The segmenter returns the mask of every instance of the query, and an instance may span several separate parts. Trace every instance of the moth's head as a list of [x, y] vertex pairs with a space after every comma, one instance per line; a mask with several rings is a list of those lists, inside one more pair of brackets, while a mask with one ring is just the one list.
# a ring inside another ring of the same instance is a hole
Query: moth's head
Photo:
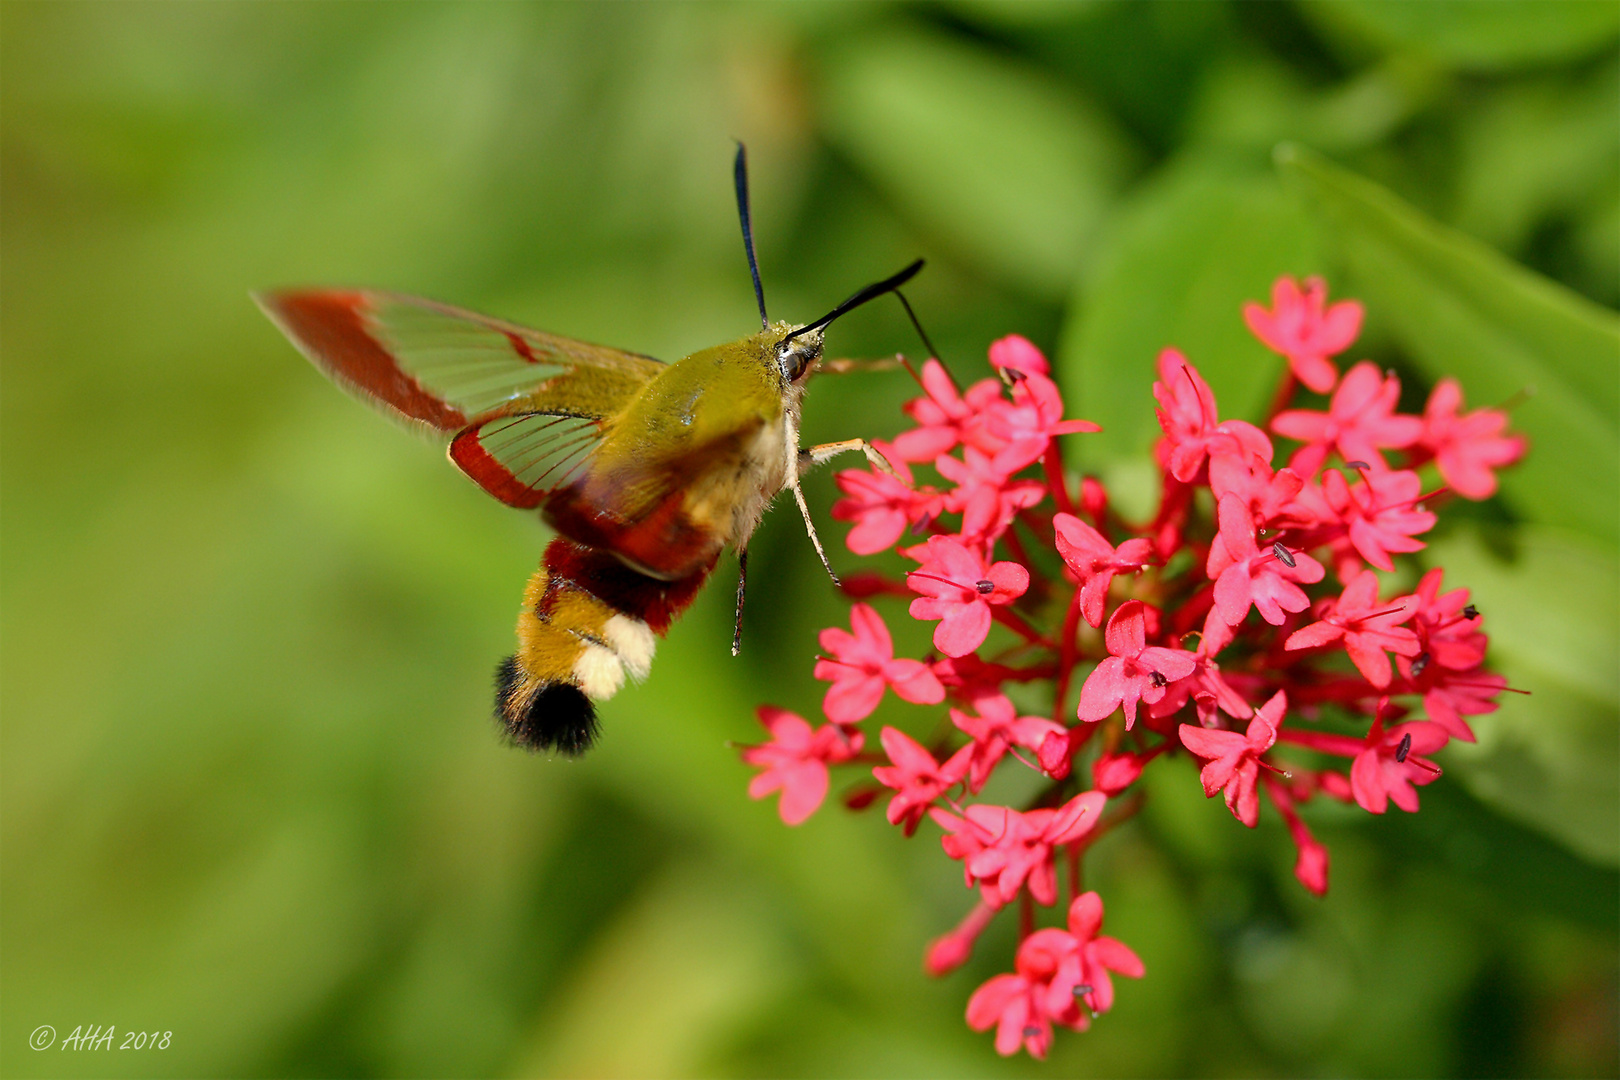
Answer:
[[784, 333], [780, 335], [772, 346], [772, 356], [785, 384], [793, 384], [807, 377], [822, 356], [824, 337], [824, 328], [815, 326], [796, 328], [784, 326]]

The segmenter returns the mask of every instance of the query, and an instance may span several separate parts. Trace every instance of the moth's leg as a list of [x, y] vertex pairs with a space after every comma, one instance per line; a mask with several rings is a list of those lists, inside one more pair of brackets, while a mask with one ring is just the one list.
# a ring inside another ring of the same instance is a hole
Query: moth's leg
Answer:
[[807, 533], [826, 571], [836, 586], [841, 584], [832, 568], [817, 534], [800, 483], [800, 475], [806, 455], [814, 455], [816, 448], [806, 451], [798, 450], [798, 428], [795, 416], [789, 413], [785, 418], [785, 444], [786, 448], [785, 471], [796, 502], [807, 529]]
[[739, 575], [736, 593], [736, 601], [734, 625], [734, 635], [731, 652], [734, 657], [739, 655], [745, 592], [747, 556], [747, 549], [745, 545], [738, 550]]
[[862, 451], [873, 469], [895, 476], [895, 470], [883, 455], [865, 439], [855, 438], [799, 450], [798, 461], [800, 475], [839, 454], [856, 450]]
[[817, 364], [817, 371], [836, 374], [883, 371], [892, 370], [906, 365], [906, 358], [898, 353], [893, 356], [873, 359], [851, 358], [824, 358]]

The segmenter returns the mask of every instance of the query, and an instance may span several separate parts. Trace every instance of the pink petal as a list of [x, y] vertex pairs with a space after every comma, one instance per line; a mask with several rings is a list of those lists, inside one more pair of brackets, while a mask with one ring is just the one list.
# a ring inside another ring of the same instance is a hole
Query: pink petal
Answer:
[[1350, 775], [1352, 792], [1359, 806], [1371, 813], [1381, 814], [1387, 811], [1388, 795], [1384, 788], [1377, 749], [1368, 749], [1357, 755], [1353, 762]]
[[1022, 977], [1010, 974], [1003, 974], [994, 977], [978, 988], [970, 998], [966, 1010], [966, 1022], [974, 1031], [983, 1031], [995, 1024], [1014, 1002], [1027, 991], [1027, 982]]
[[1136, 600], [1128, 600], [1119, 607], [1109, 621], [1105, 636], [1108, 651], [1115, 657], [1134, 657], [1141, 653], [1145, 645], [1145, 619], [1143, 602]]
[[1285, 652], [1324, 646], [1340, 639], [1344, 633], [1343, 627], [1326, 621], [1319, 621], [1294, 632], [1285, 641]]
[[1089, 891], [1075, 898], [1069, 908], [1067, 922], [1070, 932], [1084, 942], [1089, 942], [1096, 936], [1103, 922], [1104, 912], [1103, 904], [1099, 894], [1094, 891]]
[[915, 704], [936, 704], [944, 700], [945, 694], [944, 687], [929, 666], [919, 661], [898, 658], [885, 665], [884, 677], [902, 699]]
[[[824, 712], [829, 719], [838, 724], [852, 724], [864, 719], [876, 709], [884, 693], [885, 681], [876, 675], [839, 679], [827, 690], [823, 705]], [[851, 669], [845, 668], [846, 673], [855, 674]]]
[[1112, 937], [1097, 937], [1090, 945], [1090, 953], [1092, 958], [1106, 968], [1124, 976], [1134, 978], [1141, 978], [1145, 976], [1145, 967], [1135, 952], [1123, 943]]
[[1123, 659], [1111, 656], [1103, 660], [1086, 679], [1077, 711], [1077, 719], [1087, 722], [1097, 722], [1112, 714], [1128, 691], [1129, 679], [1125, 672]]
[[[943, 618], [935, 629], [933, 639], [936, 648], [949, 657], [961, 657], [973, 652], [983, 643], [988, 634], [992, 619], [988, 604], [978, 602], [960, 606]], [[922, 601], [914, 601], [912, 606], [914, 615], [916, 605]]]
[[779, 807], [779, 814], [784, 823], [791, 826], [798, 825], [808, 818], [823, 802], [829, 786], [829, 775], [827, 767], [821, 761], [809, 760], [786, 767], [781, 771], [784, 779]]

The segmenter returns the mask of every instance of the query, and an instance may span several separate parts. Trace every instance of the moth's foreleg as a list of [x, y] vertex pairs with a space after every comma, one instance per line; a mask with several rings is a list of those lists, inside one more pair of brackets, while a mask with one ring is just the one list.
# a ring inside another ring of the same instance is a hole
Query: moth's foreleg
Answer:
[[862, 451], [870, 464], [875, 470], [891, 475], [895, 475], [894, 468], [881, 453], [866, 440], [855, 438], [799, 450], [798, 467], [801, 475], [840, 454], [857, 450]]

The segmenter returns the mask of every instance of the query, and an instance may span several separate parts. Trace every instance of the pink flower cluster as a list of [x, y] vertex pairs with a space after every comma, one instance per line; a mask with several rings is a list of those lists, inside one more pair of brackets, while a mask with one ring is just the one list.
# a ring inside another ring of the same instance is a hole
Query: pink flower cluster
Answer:
[[[1484, 669], [1487, 640], [1466, 589], [1443, 590], [1441, 568], [1429, 569], [1410, 593], [1389, 586], [1396, 556], [1420, 551], [1448, 495], [1481, 500], [1496, 490], [1495, 469], [1515, 462], [1527, 449], [1494, 409], [1463, 414], [1456, 382], [1439, 382], [1422, 417], [1398, 413], [1399, 379], [1363, 361], [1340, 376], [1332, 357], [1355, 341], [1363, 311], [1353, 300], [1327, 305], [1323, 282], [1278, 280], [1271, 310], [1250, 304], [1244, 315], [1257, 337], [1287, 360], [1269, 429], [1220, 417], [1212, 390], [1182, 354], [1167, 348], [1158, 359], [1160, 502], [1151, 521], [1125, 521], [1098, 480], [1066, 473], [1057, 436], [1099, 430], [1089, 422], [1068, 419], [1045, 357], [1027, 340], [1008, 336], [989, 348], [993, 376], [962, 390], [934, 358], [918, 374], [925, 395], [905, 406], [916, 426], [881, 447], [895, 471], [843, 471], [833, 517], [853, 523], [846, 542], [857, 555], [892, 549], [916, 565], [901, 581], [870, 572], [845, 582], [854, 598], [910, 597], [909, 616], [932, 625], [933, 655], [898, 659], [885, 621], [870, 603], [854, 602], [849, 629], [824, 629], [814, 677], [829, 681], [820, 728], [772, 706], [759, 709], [771, 741], [743, 750], [744, 761], [762, 769], [749, 788], [755, 799], [779, 790], [782, 820], [798, 825], [826, 800], [831, 765], [871, 768], [845, 800], [861, 808], [887, 790], [887, 819], [910, 836], [931, 819], [977, 900], [960, 925], [928, 948], [925, 970], [941, 976], [966, 962], [980, 933], [1003, 907], [1022, 910], [1014, 973], [994, 976], [971, 996], [965, 1017], [974, 1030], [996, 1029], [996, 1050], [1045, 1057], [1057, 1025], [1081, 1031], [1113, 1005], [1112, 973], [1141, 978], [1144, 965], [1127, 945], [1100, 935], [1103, 900], [1079, 888], [1085, 851], [1141, 805], [1133, 786], [1157, 757], [1186, 753], [1201, 764], [1201, 786], [1251, 828], [1268, 801], [1294, 839], [1298, 880], [1318, 896], [1328, 891], [1329, 856], [1298, 810], [1320, 795], [1382, 814], [1390, 802], [1410, 813], [1441, 770], [1430, 758], [1452, 739], [1474, 741], [1467, 718], [1492, 711], [1506, 681]], [[888, 725], [869, 754], [860, 727], [889, 691], [913, 705], [945, 705], [947, 719], [924, 742]], [[974, 800], [1002, 767], [1042, 773], [1041, 793], [1021, 808]], [[1067, 876], [1067, 928], [1037, 928], [1036, 908], [1057, 905]], [[1329, 396], [1325, 411], [1289, 407], [1300, 385]], [[941, 486], [917, 483], [909, 466], [929, 463]], [[1271, 434], [1298, 443], [1280, 466]], [[1420, 469], [1432, 463], [1443, 486], [1427, 491]], [[1359, 719], [1365, 735], [1342, 733]]]

